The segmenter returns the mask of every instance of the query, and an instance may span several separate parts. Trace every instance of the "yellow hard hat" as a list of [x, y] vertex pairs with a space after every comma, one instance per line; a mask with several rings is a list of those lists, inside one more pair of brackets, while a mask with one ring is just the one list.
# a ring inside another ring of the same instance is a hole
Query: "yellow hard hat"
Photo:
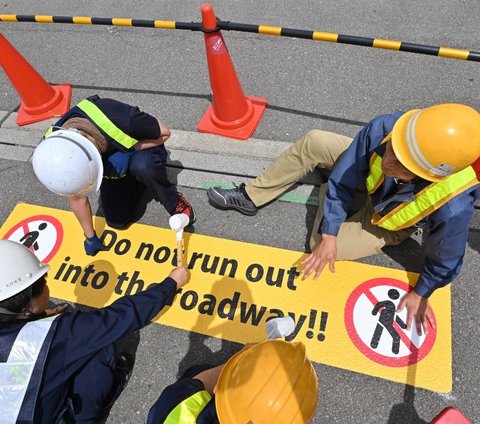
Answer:
[[469, 166], [480, 156], [480, 114], [474, 109], [464, 104], [439, 104], [427, 108], [408, 111], [399, 118], [393, 127], [392, 136], [392, 145], [394, 152], [398, 159], [407, 169], [425, 180], [436, 182]]
[[220, 423], [225, 424], [247, 423], [258, 424], [273, 423], [277, 424], [288, 423], [308, 423], [312, 418], [317, 404], [318, 390], [318, 383], [314, 368], [306, 356], [305, 347], [302, 343], [289, 343], [282, 340], [267, 340], [239, 352], [230, 358], [224, 367], [219, 377], [216, 392], [216, 410]]

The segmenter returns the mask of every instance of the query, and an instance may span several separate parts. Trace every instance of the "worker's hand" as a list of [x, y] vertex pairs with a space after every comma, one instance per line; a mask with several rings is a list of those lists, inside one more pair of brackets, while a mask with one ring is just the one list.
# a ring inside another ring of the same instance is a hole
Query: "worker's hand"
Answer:
[[314, 281], [318, 278], [326, 265], [329, 264], [329, 268], [331, 272], [335, 272], [334, 263], [336, 259], [336, 236], [322, 234], [322, 239], [320, 243], [302, 263], [303, 267], [303, 273], [305, 278], [308, 278], [312, 272], [315, 272]]
[[178, 267], [171, 271], [169, 277], [173, 279], [177, 284], [177, 289], [185, 285], [188, 280], [189, 276], [188, 271], [186, 265], [184, 265]]
[[435, 324], [431, 310], [428, 304], [428, 298], [424, 298], [420, 296], [413, 290], [405, 295], [401, 300], [397, 308], [397, 312], [401, 312], [406, 306], [407, 310], [407, 329], [410, 330], [412, 322], [415, 316], [415, 324], [418, 335], [422, 335], [422, 325], [426, 335], [427, 333], [427, 321], [429, 322], [432, 328], [435, 328]]
[[121, 178], [125, 176], [128, 170], [130, 158], [135, 152], [135, 150], [127, 152], [122, 152], [118, 151], [108, 156], [104, 162], [104, 177], [113, 179], [116, 178]]
[[69, 310], [70, 306], [68, 303], [63, 303], [58, 305], [53, 308], [49, 308], [45, 310], [46, 315], [49, 316], [57, 315], [65, 312]]
[[84, 242], [84, 246], [86, 254], [90, 256], [94, 256], [98, 251], [105, 251], [109, 249], [101, 243], [101, 241], [96, 234], [95, 232], [92, 237], [88, 238], [86, 238]]

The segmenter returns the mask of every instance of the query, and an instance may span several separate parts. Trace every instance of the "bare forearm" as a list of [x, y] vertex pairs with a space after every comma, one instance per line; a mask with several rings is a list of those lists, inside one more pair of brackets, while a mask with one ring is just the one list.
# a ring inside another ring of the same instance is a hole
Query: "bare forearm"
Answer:
[[158, 146], [166, 142], [169, 138], [171, 134], [170, 129], [164, 125], [164, 124], [159, 121], [158, 120], [160, 132], [160, 135], [158, 139], [144, 140], [140, 141], [134, 146], [135, 150], [139, 150], [146, 149]]
[[223, 364], [218, 366], [204, 371], [200, 373], [193, 377], [194, 378], [199, 380], [203, 383], [206, 391], [207, 390], [212, 396], [215, 391], [215, 387], [218, 381], [219, 376], [225, 364]]
[[92, 212], [91, 207], [89, 200], [87, 196], [70, 196], [68, 198], [70, 206], [72, 210], [80, 224], [83, 230], [85, 237], [89, 238], [92, 237], [95, 233], [93, 226]]

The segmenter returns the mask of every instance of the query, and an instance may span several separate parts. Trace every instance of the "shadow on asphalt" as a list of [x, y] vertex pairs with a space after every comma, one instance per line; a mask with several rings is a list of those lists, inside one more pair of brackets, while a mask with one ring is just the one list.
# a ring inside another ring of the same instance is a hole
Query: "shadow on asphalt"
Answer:
[[471, 228], [469, 232], [468, 244], [475, 251], [480, 253], [480, 231], [479, 229]]
[[404, 269], [409, 272], [421, 273], [424, 261], [424, 249], [423, 244], [412, 238], [408, 238], [399, 245], [397, 246], [388, 246], [382, 249], [383, 253], [397, 263]]
[[[415, 389], [413, 386], [406, 384], [404, 388], [403, 397], [403, 402], [393, 405], [393, 406], [390, 412], [387, 424], [402, 424], [406, 423], [411, 424], [428, 424], [428, 422], [420, 418], [415, 408], [414, 402], [415, 398]], [[406, 377], [407, 381], [415, 381], [416, 371], [416, 366], [409, 366], [407, 369], [407, 375]], [[417, 354], [413, 354], [411, 357], [411, 365], [417, 362], [418, 358]], [[418, 352], [415, 349], [414, 352]]]
[[[216, 366], [225, 362], [235, 353], [241, 349], [244, 345], [225, 340], [225, 334], [230, 331], [228, 322], [212, 325], [214, 315], [204, 314], [199, 314], [196, 321], [191, 328], [189, 334], [189, 344], [188, 351], [180, 362], [177, 375], [179, 377], [183, 375], [190, 367], [197, 365], [207, 365]], [[222, 297], [222, 288], [226, 283], [231, 284], [228, 279], [222, 278], [215, 282], [208, 293], [218, 299]], [[206, 331], [208, 328], [208, 333], [221, 340], [222, 345], [220, 350], [214, 352], [207, 346], [206, 341], [211, 337], [199, 333]], [[247, 302], [253, 302], [246, 282], [242, 280], [235, 280], [236, 284], [236, 291], [243, 293], [243, 299]], [[255, 342], [259, 340], [251, 340], [251, 342]]]
[[403, 398], [403, 402], [394, 405], [391, 410], [389, 416], [387, 424], [402, 424], [406, 423], [413, 424], [428, 424], [428, 422], [420, 418], [416, 410], [414, 405], [415, 391], [414, 387], [406, 384], [404, 391]]

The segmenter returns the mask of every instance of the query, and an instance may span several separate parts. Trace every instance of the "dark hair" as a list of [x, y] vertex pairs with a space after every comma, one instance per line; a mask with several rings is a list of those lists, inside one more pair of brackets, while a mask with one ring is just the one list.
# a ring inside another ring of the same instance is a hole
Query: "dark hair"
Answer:
[[32, 298], [39, 297], [44, 289], [46, 285], [46, 274], [33, 283], [33, 284], [17, 294], [0, 302], [0, 307], [12, 312], [17, 313], [21, 313], [27, 308], [29, 303]]

